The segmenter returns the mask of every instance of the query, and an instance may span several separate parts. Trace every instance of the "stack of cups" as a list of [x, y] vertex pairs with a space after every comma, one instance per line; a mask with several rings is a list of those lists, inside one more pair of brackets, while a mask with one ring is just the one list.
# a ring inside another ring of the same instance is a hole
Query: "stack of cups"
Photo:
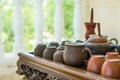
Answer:
[[89, 71], [94, 73], [101, 74], [103, 76], [110, 77], [111, 78], [120, 79], [120, 57], [118, 52], [107, 52], [105, 56], [103, 55], [92, 55], [88, 62], [87, 69]]
[[101, 75], [113, 78], [120, 79], [120, 58], [119, 53], [115, 52], [107, 52], [105, 56], [106, 59], [101, 68]]

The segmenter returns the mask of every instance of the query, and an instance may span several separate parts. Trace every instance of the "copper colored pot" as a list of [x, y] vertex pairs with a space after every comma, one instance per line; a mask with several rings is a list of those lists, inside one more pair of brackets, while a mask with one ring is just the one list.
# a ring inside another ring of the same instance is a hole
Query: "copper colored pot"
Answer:
[[87, 69], [89, 71], [99, 74], [101, 71], [101, 67], [105, 60], [104, 56], [102, 55], [92, 55], [88, 62]]
[[107, 59], [103, 64], [101, 70], [101, 75], [109, 77], [118, 79], [119, 80], [120, 80], [120, 59]]

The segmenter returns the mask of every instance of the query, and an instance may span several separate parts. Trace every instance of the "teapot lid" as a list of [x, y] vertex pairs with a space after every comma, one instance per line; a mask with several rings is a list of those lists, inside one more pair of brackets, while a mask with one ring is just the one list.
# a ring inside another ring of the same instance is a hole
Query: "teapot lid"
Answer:
[[87, 42], [94, 43], [107, 43], [107, 38], [105, 37], [95, 36], [91, 36], [93, 37], [88, 38]]

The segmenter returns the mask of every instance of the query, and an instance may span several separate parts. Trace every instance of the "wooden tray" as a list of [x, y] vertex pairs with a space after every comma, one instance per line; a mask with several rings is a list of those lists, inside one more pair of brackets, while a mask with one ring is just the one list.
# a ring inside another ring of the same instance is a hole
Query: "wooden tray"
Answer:
[[[41, 58], [42, 57], [34, 56], [33, 54], [29, 53], [21, 53], [17, 54], [19, 55], [19, 60], [17, 62], [18, 70], [16, 72], [20, 75], [25, 75], [29, 80], [33, 80], [30, 78], [35, 78], [39, 77], [40, 78], [41, 74], [43, 74], [41, 78], [45, 78], [44, 79], [38, 79], [41, 80], [46, 80], [46, 77], [50, 79], [48, 80], [115, 80], [117, 79], [109, 78], [104, 76], [98, 75], [100, 74], [95, 74], [91, 72], [86, 71], [84, 67], [84, 70], [81, 66], [80, 68], [74, 67], [59, 63], [49, 60]], [[42, 73], [38, 75], [37, 72], [40, 73]]]

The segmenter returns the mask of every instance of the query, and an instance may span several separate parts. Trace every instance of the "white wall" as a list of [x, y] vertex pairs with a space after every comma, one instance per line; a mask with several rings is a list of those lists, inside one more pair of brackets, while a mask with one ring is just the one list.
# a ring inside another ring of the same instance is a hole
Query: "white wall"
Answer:
[[116, 38], [120, 41], [120, 0], [91, 0], [91, 7], [95, 8], [94, 9], [94, 13], [95, 17], [94, 18], [96, 22], [100, 22], [101, 24], [101, 31], [103, 35], [105, 35], [109, 36], [109, 38], [115, 37]]

